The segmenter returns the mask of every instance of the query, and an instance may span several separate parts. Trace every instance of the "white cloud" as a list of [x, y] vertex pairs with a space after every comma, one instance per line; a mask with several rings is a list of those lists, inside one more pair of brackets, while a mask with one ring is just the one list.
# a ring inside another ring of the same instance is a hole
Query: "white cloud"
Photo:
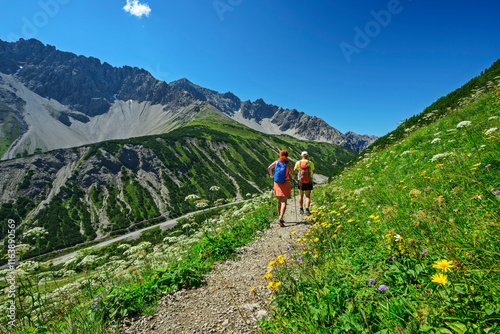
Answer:
[[132, 15], [139, 17], [143, 16], [141, 15], [149, 16], [151, 9], [148, 4], [142, 4], [137, 0], [127, 0], [127, 4], [123, 7], [123, 11], [124, 10]]

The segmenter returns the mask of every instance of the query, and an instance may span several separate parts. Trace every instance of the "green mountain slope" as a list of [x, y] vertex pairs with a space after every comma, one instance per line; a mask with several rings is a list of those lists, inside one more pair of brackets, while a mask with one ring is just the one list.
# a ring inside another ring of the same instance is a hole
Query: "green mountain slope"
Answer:
[[[330, 175], [345, 162], [353, 158], [357, 154], [349, 149], [329, 144], [301, 141], [285, 136], [264, 135], [231, 120], [219, 112], [209, 108], [203, 110], [187, 125], [166, 134], [122, 140], [109, 141], [73, 149], [59, 150], [0, 163], [1, 186], [3, 190], [0, 212], [0, 239], [5, 238], [8, 230], [6, 221], [13, 218], [18, 222], [16, 232], [20, 241], [24, 244], [33, 246], [36, 241], [31, 237], [26, 237], [33, 228], [40, 227], [48, 232], [38, 250], [32, 248], [25, 253], [24, 257], [61, 249], [81, 243], [119, 234], [152, 224], [168, 217], [176, 217], [204, 206], [239, 198], [247, 198], [271, 188], [272, 183], [267, 173], [267, 166], [277, 158], [280, 149], [288, 149], [291, 157], [298, 158], [302, 150], [308, 150], [319, 174]], [[187, 195], [195, 194], [198, 199], [186, 200]], [[3, 246], [2, 253], [6, 255], [7, 247]]]
[[[275, 303], [276, 309], [269, 321], [264, 322], [265, 331], [276, 333], [441, 333], [500, 333], [500, 219], [500, 82], [488, 83], [468, 96], [479, 77], [429, 108], [443, 108], [430, 117], [427, 111], [415, 117], [410, 128], [406, 123], [390, 135], [380, 140], [376, 148], [351, 164], [327, 186], [315, 193], [315, 207], [309, 234], [292, 244], [296, 253], [287, 254], [286, 265], [275, 265], [271, 281], [280, 283]], [[499, 61], [491, 69], [497, 74]]]

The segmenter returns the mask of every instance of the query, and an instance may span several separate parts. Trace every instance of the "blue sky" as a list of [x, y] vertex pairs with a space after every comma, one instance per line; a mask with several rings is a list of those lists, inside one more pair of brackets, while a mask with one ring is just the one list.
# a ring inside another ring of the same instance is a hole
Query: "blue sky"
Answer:
[[157, 78], [169, 82], [185, 77], [196, 84], [222, 92], [231, 91], [243, 100], [263, 98], [266, 102], [320, 117], [342, 132], [351, 131], [381, 136], [393, 130], [400, 121], [420, 112], [437, 99], [462, 85], [500, 58], [500, 3], [496, 1], [458, 1], [402, 0], [316, 1], [308, 3], [302, 0], [273, 1], [263, 0], [169, 0], [129, 1], [129, 12], [125, 11], [127, 0], [26, 0], [20, 1], [0, 0], [0, 39], [14, 42], [18, 37], [38, 39], [61, 50], [98, 58], [115, 66], [131, 65], [147, 69]]

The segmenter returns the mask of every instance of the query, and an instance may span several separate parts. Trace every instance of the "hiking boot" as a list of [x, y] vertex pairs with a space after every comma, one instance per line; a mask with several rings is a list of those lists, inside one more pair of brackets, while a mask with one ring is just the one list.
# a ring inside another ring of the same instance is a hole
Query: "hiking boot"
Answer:
[[305, 215], [303, 214], [305, 213], [303, 208], [300, 208], [299, 212], [301, 215]]
[[278, 225], [281, 227], [285, 227], [284, 223], [285, 223], [284, 219], [282, 218], [281, 217], [278, 221]]
[[307, 215], [311, 215], [311, 213], [307, 207], [305, 210], [305, 214]]

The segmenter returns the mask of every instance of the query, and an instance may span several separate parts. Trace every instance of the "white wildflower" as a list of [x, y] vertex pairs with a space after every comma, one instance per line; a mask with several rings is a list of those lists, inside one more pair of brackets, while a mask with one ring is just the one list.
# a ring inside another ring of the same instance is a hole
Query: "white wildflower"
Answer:
[[485, 133], [486, 136], [490, 136], [495, 132], [499, 130], [498, 128], [492, 128], [488, 129]]
[[38, 237], [42, 237], [47, 234], [48, 234], [48, 230], [47, 232], [43, 227], [34, 227], [34, 228], [24, 233], [24, 237], [33, 237], [33, 239], [36, 239]]
[[200, 199], [200, 197], [194, 194], [191, 194], [185, 197], [185, 201], [194, 200]]
[[63, 275], [63, 277], [71, 277], [76, 275], [76, 272], [73, 270], [66, 270]]
[[440, 159], [441, 158], [449, 156], [455, 154], [452, 152], [444, 152], [446, 153], [442, 153], [434, 155], [431, 159], [431, 162], [434, 162]]
[[88, 255], [77, 265], [80, 267], [87, 266], [85, 265], [90, 265], [94, 264], [95, 261], [97, 257], [96, 255]]
[[127, 249], [131, 247], [131, 245], [129, 244], [122, 244], [118, 246], [117, 249]]
[[209, 205], [205, 202], [200, 202], [196, 204], [196, 207], [200, 209], [203, 208], [207, 207]]
[[73, 256], [64, 263], [64, 267], [66, 267], [80, 260], [79, 259], [77, 256]]
[[469, 121], [463, 121], [459, 123], [458, 123], [456, 127], [457, 128], [467, 127], [471, 125], [472, 123]]
[[28, 274], [27, 272], [23, 270], [18, 268], [18, 269], [13, 270], [11, 273], [11, 275], [15, 277], [20, 278], [27, 276]]
[[487, 119], [490, 120], [490, 121], [498, 118], [498, 116], [492, 116]]
[[126, 255], [130, 255], [135, 254], [140, 251], [143, 250], [150, 248], [152, 244], [149, 242], [143, 242], [135, 246], [131, 247], [126, 251], [122, 254]]
[[215, 192], [219, 191], [220, 189], [221, 188], [217, 186], [213, 186], [208, 190]]
[[7, 276], [5, 275], [11, 272], [11, 269], [9, 268], [5, 268], [7, 269], [0, 270], [0, 277], [2, 277]]
[[26, 249], [28, 250], [34, 247], [34, 246], [27, 244], [19, 244], [14, 247], [17, 249]]
[[435, 132], [434, 136], [439, 136], [437, 135], [441, 134], [441, 131], [436, 133]]
[[435, 144], [441, 142], [441, 139], [440, 138], [436, 138], [432, 140], [431, 143], [431, 144]]
[[173, 237], [168, 236], [164, 238], [163, 241], [163, 242], [168, 243], [175, 243], [177, 241], [177, 237], [173, 236]]
[[39, 263], [34, 261], [22, 261], [17, 267], [18, 269], [25, 270], [35, 270], [39, 268]]

